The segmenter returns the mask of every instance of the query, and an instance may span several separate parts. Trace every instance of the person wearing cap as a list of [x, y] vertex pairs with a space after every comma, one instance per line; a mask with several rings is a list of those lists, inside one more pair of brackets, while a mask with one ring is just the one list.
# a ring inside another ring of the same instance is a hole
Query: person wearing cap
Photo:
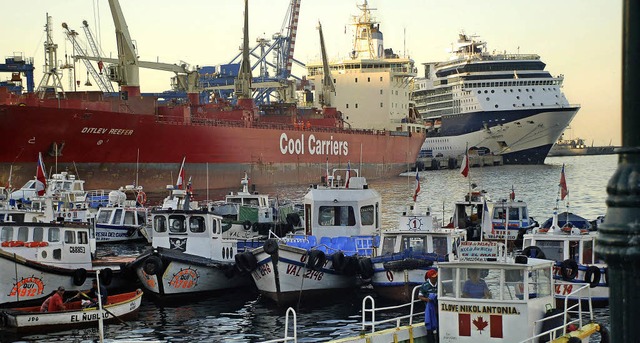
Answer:
[[425, 281], [420, 288], [418, 298], [426, 303], [425, 314], [425, 327], [427, 330], [427, 343], [433, 343], [437, 342], [438, 319], [437, 298], [437, 286], [438, 282], [437, 280], [438, 274], [436, 269], [430, 269], [425, 274]]
[[86, 307], [98, 307], [98, 297], [102, 298], [101, 299], [102, 305], [107, 305], [107, 299], [108, 293], [106, 287], [101, 284], [98, 291], [97, 279], [94, 278], [92, 281], [92, 288], [85, 292], [81, 291], [72, 298], [77, 298], [81, 295], [91, 301]]
[[65, 291], [64, 287], [60, 286], [55, 292], [54, 294], [47, 298], [44, 302], [41, 307], [41, 312], [53, 312], [62, 311], [66, 310], [63, 300], [63, 296]]

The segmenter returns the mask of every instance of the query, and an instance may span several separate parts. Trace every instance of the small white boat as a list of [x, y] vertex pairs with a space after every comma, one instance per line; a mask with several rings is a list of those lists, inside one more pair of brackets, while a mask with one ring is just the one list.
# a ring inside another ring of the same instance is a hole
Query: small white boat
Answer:
[[69, 290], [89, 289], [97, 271], [100, 270], [103, 283], [111, 289], [132, 289], [129, 274], [120, 267], [132, 258], [123, 257], [95, 258], [96, 247], [94, 231], [90, 226], [84, 223], [57, 222], [41, 223], [26, 223], [4, 222], [0, 228], [0, 268], [4, 274], [0, 281], [0, 307], [21, 306], [43, 301], [45, 297], [60, 285]]
[[[365, 178], [357, 176], [357, 170], [349, 169], [335, 169], [328, 179], [327, 186], [312, 186], [304, 197], [304, 234], [272, 238], [268, 239], [262, 247], [236, 255], [236, 263], [240, 270], [250, 272], [260, 293], [271, 299], [280, 305], [298, 301], [301, 297], [307, 301], [317, 299], [316, 295], [336, 294], [338, 290], [353, 289], [361, 283], [363, 279], [369, 279], [373, 274], [373, 267], [368, 257], [374, 255], [378, 244], [378, 237], [375, 233], [380, 229], [381, 196], [374, 190], [369, 188]], [[347, 178], [343, 180], [336, 175], [342, 172], [347, 172]]]
[[[591, 335], [599, 331], [602, 342], [608, 342], [608, 332], [605, 326], [594, 321], [588, 286], [576, 287], [571, 294], [587, 301], [586, 306], [578, 304], [569, 305], [569, 299], [565, 297], [565, 308], [553, 308], [555, 280], [552, 276], [553, 262], [524, 256], [507, 256], [505, 244], [494, 242], [463, 242], [460, 247], [459, 260], [438, 263], [438, 285], [437, 304], [439, 325], [437, 331], [439, 342], [460, 342], [464, 343], [517, 342], [525, 343], [544, 342], [560, 343], [575, 342], [588, 343]], [[361, 330], [352, 336], [333, 340], [329, 337], [325, 342], [338, 343], [392, 343], [425, 342], [427, 333], [423, 320], [424, 306], [415, 297], [407, 304], [377, 308], [374, 297], [368, 296], [363, 301]], [[483, 298], [468, 297], [464, 290], [468, 275], [474, 273], [482, 274], [490, 292]], [[297, 340], [297, 331], [286, 328], [285, 339]], [[417, 293], [418, 285], [412, 293]]]
[[21, 333], [54, 332], [76, 328], [91, 327], [96, 326], [100, 318], [106, 322], [118, 322], [137, 318], [138, 311], [141, 303], [143, 292], [139, 290], [137, 291], [113, 295], [107, 297], [107, 305], [106, 303], [100, 311], [97, 307], [83, 308], [80, 300], [65, 303], [66, 310], [57, 312], [40, 312], [40, 306], [9, 308], [0, 310], [0, 327], [13, 331]]
[[[143, 206], [147, 203], [147, 197], [141, 186], [128, 185], [117, 190], [108, 191], [102, 190], [90, 191], [88, 195], [89, 203], [93, 206], [97, 207], [97, 212], [95, 216], [96, 238], [97, 243], [107, 242], [111, 243], [114, 242], [146, 240], [150, 242], [150, 238], [148, 238], [148, 230], [150, 227], [150, 218], [149, 209]], [[106, 203], [102, 200], [107, 199]]]
[[412, 289], [425, 282], [425, 274], [428, 270], [438, 268], [433, 264], [454, 259], [457, 253], [458, 247], [462, 241], [466, 240], [467, 231], [462, 229], [448, 228], [441, 228], [437, 218], [433, 217], [430, 207], [422, 210], [414, 203], [400, 216], [398, 227], [381, 231], [381, 245], [378, 255], [371, 258], [374, 268], [374, 273], [371, 279], [371, 283], [376, 293], [386, 298], [401, 302], [408, 302], [413, 298]]

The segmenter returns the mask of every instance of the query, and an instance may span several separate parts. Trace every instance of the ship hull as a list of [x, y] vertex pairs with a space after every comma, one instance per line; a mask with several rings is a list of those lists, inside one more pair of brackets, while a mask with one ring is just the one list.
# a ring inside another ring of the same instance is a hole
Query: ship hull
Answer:
[[362, 174], [371, 179], [386, 177], [398, 174], [414, 163], [424, 138], [422, 134], [416, 133], [380, 131], [355, 131], [327, 128], [294, 129], [291, 125], [273, 124], [257, 124], [249, 122], [211, 121], [191, 122], [190, 117], [171, 117], [171, 121], [154, 114], [135, 114], [110, 111], [48, 108], [33, 106], [0, 105], [0, 144], [4, 147], [0, 152], [0, 179], [7, 180], [11, 171], [13, 185], [19, 185], [34, 177], [37, 154], [42, 151], [48, 171], [67, 169], [80, 175], [87, 180], [86, 187], [90, 189], [102, 188], [113, 189], [137, 179], [152, 193], [161, 191], [174, 182], [181, 160], [186, 157], [186, 169], [192, 178], [195, 191], [207, 189], [228, 189], [237, 186], [238, 176], [247, 171], [253, 185], [291, 185], [318, 182], [327, 167], [345, 167], [348, 161], [357, 163]]
[[543, 164], [550, 149], [576, 114], [580, 107], [569, 107], [540, 109], [532, 110], [479, 112], [443, 117], [441, 129], [438, 133], [432, 133], [426, 138], [421, 150], [421, 156], [430, 157], [439, 155], [456, 158], [463, 154], [466, 148], [477, 148], [491, 154], [502, 156], [504, 164]]

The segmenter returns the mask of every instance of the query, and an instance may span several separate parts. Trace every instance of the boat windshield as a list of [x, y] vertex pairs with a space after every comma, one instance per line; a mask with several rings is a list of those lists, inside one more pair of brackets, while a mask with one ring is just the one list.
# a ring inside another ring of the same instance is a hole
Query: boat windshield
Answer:
[[448, 298], [489, 299], [493, 301], [498, 300], [524, 302], [532, 298], [550, 296], [552, 289], [551, 268], [544, 268], [527, 271], [521, 268], [505, 268], [455, 267], [439, 265], [439, 297]]

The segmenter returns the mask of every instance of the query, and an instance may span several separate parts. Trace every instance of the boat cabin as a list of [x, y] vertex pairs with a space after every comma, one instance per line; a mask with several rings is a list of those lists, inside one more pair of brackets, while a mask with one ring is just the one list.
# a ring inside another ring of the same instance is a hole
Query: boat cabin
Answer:
[[226, 220], [241, 222], [249, 221], [251, 223], [272, 223], [276, 221], [274, 209], [267, 194], [261, 194], [257, 192], [249, 193], [249, 179], [246, 173], [245, 176], [241, 181], [242, 190], [236, 193], [232, 192], [225, 196], [225, 200], [215, 202], [209, 205], [209, 209], [215, 214], [222, 216]]
[[486, 341], [490, 339], [506, 339], [511, 342], [523, 341], [540, 331], [540, 325], [537, 321], [543, 318], [547, 310], [547, 306], [554, 303], [552, 269], [553, 261], [527, 258], [522, 255], [515, 259], [507, 257], [505, 245], [499, 242], [484, 242], [463, 242], [460, 247], [458, 260], [450, 262], [439, 262], [438, 267], [438, 290], [439, 332], [440, 342], [447, 337], [455, 337], [455, 342], [467, 342]]
[[30, 261], [42, 263], [48, 265], [72, 269], [80, 268], [91, 269], [92, 265], [92, 256], [95, 252], [95, 238], [92, 230], [87, 224], [65, 223], [0, 223], [0, 251], [20, 256]]
[[[370, 189], [364, 177], [350, 177], [343, 186], [333, 182], [335, 176], [330, 176], [326, 186], [313, 185], [303, 198], [304, 210], [304, 218], [305, 234], [330, 237], [345, 236], [372, 235], [380, 229], [381, 211], [381, 197], [377, 191]], [[334, 175], [339, 170], [335, 169]]]
[[381, 248], [379, 255], [384, 256], [396, 253], [402, 253], [406, 255], [418, 255], [433, 254], [444, 257], [450, 254], [456, 255], [457, 247], [462, 241], [466, 240], [466, 230], [447, 228], [441, 228], [436, 218], [432, 217], [432, 213], [430, 207], [420, 211], [416, 205], [409, 205], [400, 218], [397, 229], [387, 229], [381, 231]]
[[238, 239], [228, 238], [223, 235], [222, 218], [207, 211], [197, 210], [182, 211], [166, 210], [162, 209], [152, 212], [153, 223], [152, 246], [175, 250], [189, 254], [220, 261], [234, 261], [234, 256], [237, 251], [235, 243]]

